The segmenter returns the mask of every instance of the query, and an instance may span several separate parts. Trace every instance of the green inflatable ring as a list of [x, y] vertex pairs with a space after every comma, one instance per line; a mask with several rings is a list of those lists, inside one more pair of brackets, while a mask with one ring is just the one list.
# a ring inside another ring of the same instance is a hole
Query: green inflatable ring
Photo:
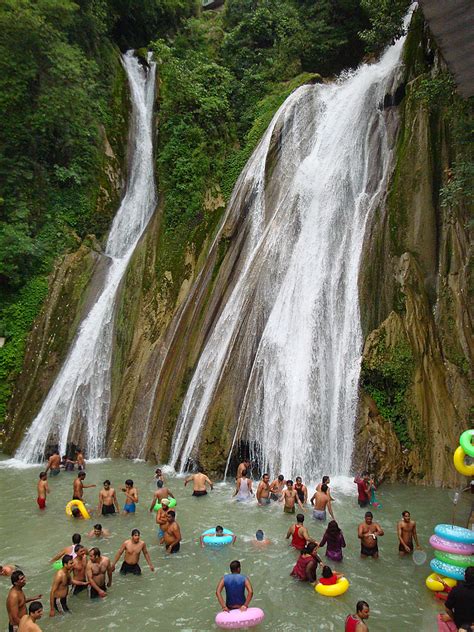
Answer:
[[[169, 501], [169, 508], [173, 508], [176, 506], [177, 502], [175, 498], [170, 498]], [[152, 510], [157, 511], [162, 508], [162, 505], [161, 504], [157, 502]]]
[[55, 570], [60, 570], [63, 568], [62, 559], [59, 559], [52, 564], [52, 568]]
[[462, 448], [466, 454], [470, 457], [474, 458], [474, 444], [471, 442], [474, 438], [474, 429], [469, 429], [471, 430], [467, 430], [461, 434], [459, 442]]
[[461, 555], [439, 551], [435, 549], [434, 553], [436, 558], [441, 561], [461, 568], [466, 568], [474, 565], [474, 556], [466, 555]]

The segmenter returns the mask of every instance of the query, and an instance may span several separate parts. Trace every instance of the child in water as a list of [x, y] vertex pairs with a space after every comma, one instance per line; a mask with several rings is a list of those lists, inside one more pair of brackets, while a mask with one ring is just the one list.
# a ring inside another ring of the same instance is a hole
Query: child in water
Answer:
[[329, 566], [325, 565], [322, 571], [322, 576], [319, 580], [319, 584], [320, 583], [327, 586], [336, 584], [337, 582], [344, 575], [341, 573], [331, 571], [333, 570]]

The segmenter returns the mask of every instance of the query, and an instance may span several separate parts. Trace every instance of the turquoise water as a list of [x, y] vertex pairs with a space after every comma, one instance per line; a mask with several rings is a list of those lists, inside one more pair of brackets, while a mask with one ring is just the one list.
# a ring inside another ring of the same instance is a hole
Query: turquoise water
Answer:
[[[181, 550], [177, 555], [167, 556], [157, 541], [154, 517], [148, 511], [154, 489], [153, 466], [142, 462], [112, 460], [88, 465], [86, 483], [96, 483], [98, 488], [85, 490], [86, 502], [92, 507], [97, 506], [97, 495], [103, 480], [109, 478], [118, 489], [126, 478], [132, 478], [138, 487], [140, 499], [136, 516], [102, 518], [90, 521], [73, 521], [65, 515], [64, 506], [71, 497], [73, 473], [63, 473], [50, 480], [51, 493], [44, 513], [36, 507], [36, 482], [40, 468], [16, 469], [0, 468], [0, 488], [3, 507], [0, 522], [1, 562], [18, 564], [27, 575], [26, 596], [42, 593], [46, 612], [53, 573], [47, 561], [61, 549], [70, 544], [72, 532], [81, 531], [84, 543], [99, 546], [103, 554], [112, 558], [132, 528], [140, 528], [157, 572], [152, 573], [142, 558], [143, 575], [138, 577], [114, 575], [113, 584], [106, 599], [90, 602], [85, 593], [69, 599], [72, 616], [41, 619], [42, 630], [134, 632], [138, 630], [216, 631], [214, 618], [219, 609], [215, 594], [216, 585], [233, 559], [241, 560], [243, 573], [250, 577], [255, 594], [252, 604], [265, 610], [266, 620], [255, 630], [316, 631], [343, 630], [345, 615], [354, 611], [356, 600], [365, 599], [371, 607], [370, 632], [405, 630], [428, 632], [436, 629], [435, 618], [442, 608], [425, 587], [424, 581], [429, 572], [428, 560], [423, 567], [416, 567], [411, 559], [399, 559], [395, 525], [402, 510], [409, 509], [417, 522], [420, 541], [430, 554], [428, 539], [437, 523], [450, 521], [452, 513], [451, 491], [400, 485], [384, 485], [377, 494], [384, 507], [373, 512], [386, 533], [379, 541], [380, 560], [360, 560], [357, 526], [365, 513], [356, 504], [356, 486], [347, 480], [333, 481], [334, 511], [347, 543], [344, 561], [334, 567], [346, 574], [351, 584], [349, 591], [338, 599], [330, 599], [316, 594], [311, 586], [296, 582], [289, 575], [297, 557], [284, 538], [293, 518], [282, 513], [281, 505], [260, 508], [254, 503], [238, 504], [231, 500], [232, 483], [218, 483], [212, 493], [204, 498], [192, 498], [190, 486], [184, 489], [183, 478], [167, 477], [167, 484], [178, 499], [177, 516], [183, 535]], [[199, 534], [217, 523], [232, 530], [239, 536], [235, 545], [222, 550], [200, 549]], [[97, 520], [113, 532], [111, 537], [103, 541], [89, 540], [86, 534]], [[258, 527], [273, 541], [266, 550], [255, 550], [252, 541]], [[311, 520], [309, 508], [305, 517], [310, 534], [317, 539], [323, 535], [323, 527]], [[465, 524], [470, 499], [465, 495], [457, 509], [458, 524]], [[0, 577], [1, 596], [3, 605], [11, 581]], [[6, 609], [0, 607], [0, 629], [7, 629]], [[119, 492], [119, 502], [122, 507], [124, 494]]]

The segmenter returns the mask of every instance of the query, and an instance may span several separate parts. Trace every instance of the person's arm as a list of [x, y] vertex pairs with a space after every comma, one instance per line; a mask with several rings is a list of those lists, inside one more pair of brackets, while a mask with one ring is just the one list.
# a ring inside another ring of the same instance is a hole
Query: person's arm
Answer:
[[168, 497], [171, 498], [175, 498], [173, 494], [172, 495], [171, 491], [168, 490]]
[[402, 525], [400, 520], [397, 524], [397, 534], [399, 542], [403, 547], [406, 552], [409, 553], [410, 549], [403, 540], [402, 537]]
[[310, 501], [310, 503], [313, 507], [314, 505], [314, 501], [316, 497], [316, 491], [311, 498]]
[[107, 566], [106, 571], [108, 578], [107, 586], [110, 587], [111, 587], [112, 583], [112, 570], [110, 561], [109, 559]]
[[113, 502], [117, 512], [119, 513], [120, 511], [119, 505], [117, 497], [115, 490], [114, 489], [113, 498]]
[[157, 498], [154, 494], [152, 502], [149, 509], [149, 512], [152, 512], [157, 500]]
[[84, 586], [88, 585], [88, 581], [78, 580], [74, 579], [74, 577], [71, 577], [71, 584], [76, 585], [84, 585]]
[[247, 610], [248, 607], [251, 600], [253, 596], [253, 590], [249, 579], [247, 577], [245, 580], [245, 586], [247, 593], [245, 604], [239, 608], [242, 611]]
[[261, 505], [260, 501], [261, 495], [261, 491], [263, 486], [260, 482], [257, 488], [256, 495], [256, 499], [258, 504]]
[[414, 523], [413, 532], [413, 538], [415, 542], [417, 549], [421, 549], [422, 548], [419, 543], [418, 538], [416, 527], [416, 522]]
[[99, 492], [99, 497], [98, 510], [97, 508], [98, 514], [101, 514], [103, 503], [102, 492]]
[[147, 549], [146, 544], [144, 544], [143, 549], [143, 553], [146, 560], [151, 571], [154, 572], [154, 567], [151, 561], [151, 559]]
[[192, 474], [191, 476], [187, 477], [184, 482], [184, 486], [186, 487], [188, 483], [192, 481], [194, 477]]
[[204, 536], [202, 534], [200, 537], [200, 544], [201, 548], [204, 548], [204, 544], [203, 540]]
[[48, 462], [47, 466], [45, 470], [46, 475], [47, 474], [51, 467], [51, 463], [49, 459]]
[[341, 531], [340, 536], [341, 536], [340, 540], [341, 548], [345, 548], [346, 547], [346, 543], [343, 535]]
[[304, 486], [304, 499], [303, 501], [305, 505], [307, 503], [308, 495], [308, 491], [306, 486]]
[[248, 478], [249, 482], [249, 491], [251, 495], [254, 495], [254, 492], [252, 486], [252, 481], [249, 479]]
[[114, 560], [112, 564], [112, 573], [115, 569], [115, 567], [120, 558], [125, 550], [125, 541], [121, 546], [116, 555]]
[[236, 535], [232, 535], [232, 540], [231, 544], [233, 545], [235, 542], [237, 537]]
[[54, 577], [50, 593], [50, 617], [54, 617], [55, 616], [54, 603], [54, 595], [60, 583], [58, 578], [59, 570]]
[[45, 490], [46, 494], [49, 494], [50, 493], [50, 489], [49, 486], [48, 481], [46, 481], [45, 486]]
[[333, 519], [334, 521], [335, 519], [332, 507], [331, 501], [329, 498], [327, 505], [329, 514], [330, 514]]
[[224, 601], [222, 596], [222, 592], [224, 588], [224, 578], [221, 578], [216, 589], [216, 596], [221, 607], [223, 611], [229, 612], [229, 609], [226, 605]]
[[286, 539], [288, 539], [292, 536], [294, 528], [294, 525], [291, 525], [288, 530], [287, 532]]
[[321, 540], [319, 544], [319, 547], [323, 547], [327, 542], [327, 532], [325, 532], [322, 539]]
[[134, 502], [138, 504], [139, 500], [138, 494], [138, 490], [136, 489], [134, 489], [132, 493], [134, 500]]
[[64, 549], [61, 551], [55, 556], [51, 559], [49, 563], [52, 564], [64, 556], [69, 551], [66, 549]]
[[377, 531], [376, 535], [381, 536], [385, 535], [384, 534], [384, 531], [377, 522], [376, 524], [376, 527]]
[[300, 507], [302, 511], [306, 511], [303, 505], [300, 500], [299, 496], [295, 491], [295, 498], [299, 507]]
[[239, 478], [236, 483], [236, 488], [232, 497], [235, 497], [238, 493], [239, 492], [241, 479]]
[[358, 537], [359, 539], [363, 539], [365, 534], [364, 533], [363, 528], [363, 524], [360, 524], [358, 527]]
[[211, 480], [206, 476], [205, 482], [208, 483], [211, 491], [213, 490], [213, 484]]
[[86, 578], [87, 578], [90, 585], [99, 595], [102, 598], [106, 596], [106, 592], [101, 588], [98, 585], [94, 580], [91, 568], [91, 564], [92, 563], [88, 562], [86, 568]]
[[84, 489], [89, 488], [93, 488], [97, 486], [96, 484], [92, 484], [86, 485], [82, 484], [82, 488]]
[[18, 626], [20, 621], [19, 611], [18, 598], [16, 594], [9, 592], [7, 600], [7, 610], [10, 618], [14, 626]]

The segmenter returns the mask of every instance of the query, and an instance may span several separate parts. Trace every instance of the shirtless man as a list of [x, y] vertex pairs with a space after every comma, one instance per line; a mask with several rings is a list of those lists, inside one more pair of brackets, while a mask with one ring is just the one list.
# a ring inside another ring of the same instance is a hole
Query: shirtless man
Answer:
[[276, 501], [280, 501], [282, 497], [283, 491], [285, 484], [284, 476], [281, 474], [270, 484], [270, 496], [271, 500]]
[[265, 535], [263, 530], [260, 529], [256, 531], [256, 533], [255, 540], [252, 540], [252, 544], [257, 548], [264, 548], [270, 544], [271, 544], [271, 540], [267, 538], [265, 538]]
[[44, 510], [46, 507], [46, 497], [50, 490], [49, 489], [46, 472], [41, 472], [39, 475], [39, 479], [37, 485], [37, 503], [40, 510]]
[[169, 510], [167, 514], [167, 518], [168, 524], [164, 526], [163, 531], [164, 531], [164, 535], [160, 543], [165, 544], [165, 549], [168, 554], [172, 554], [177, 553], [180, 549], [180, 543], [182, 539], [180, 528], [178, 524], [175, 519], [175, 513], [173, 510]]
[[51, 455], [48, 460], [48, 464], [45, 470], [46, 475], [50, 470], [51, 475], [54, 476], [59, 475], [60, 471], [61, 458], [57, 449], [55, 449]]
[[165, 483], [165, 479], [163, 474], [161, 468], [157, 468], [155, 471], [155, 475], [154, 477], [156, 481], [160, 480], [164, 483], [163, 484]]
[[20, 570], [18, 569], [17, 569], [16, 565], [10, 564], [3, 564], [5, 565], [0, 565], [0, 574], [1, 576], [10, 577], [15, 570]]
[[168, 521], [169, 503], [170, 502], [168, 498], [163, 498], [161, 502], [161, 508], [157, 511], [156, 516], [156, 523], [158, 526], [158, 531], [157, 535], [159, 539], [163, 538], [166, 529], [168, 525]]
[[125, 502], [123, 508], [125, 515], [134, 514], [136, 510], [136, 505], [138, 502], [138, 490], [134, 485], [133, 480], [127, 479], [125, 482], [125, 487], [120, 489], [125, 493]]
[[288, 480], [286, 483], [286, 488], [282, 495], [283, 509], [284, 513], [293, 514], [295, 513], [295, 504], [297, 503], [301, 510], [305, 511], [296, 491], [294, 489], [292, 480]]
[[86, 556], [87, 550], [83, 545], [79, 544], [75, 548], [76, 557], [73, 559], [72, 576], [71, 582], [73, 586], [72, 593], [73, 595], [77, 595], [88, 587], [88, 582], [86, 578], [86, 570], [87, 560]]
[[154, 507], [158, 502], [160, 504], [163, 499], [168, 498], [174, 498], [174, 497], [170, 490], [164, 484], [162, 480], [157, 480], [157, 489], [154, 493], [153, 498], [149, 511], [153, 511]]
[[73, 483], [73, 500], [79, 500], [83, 501], [83, 490], [87, 488], [92, 488], [97, 486], [94, 484], [88, 485], [84, 485], [84, 481], [86, 477], [86, 472], [80, 471], [77, 477]]
[[361, 541], [361, 558], [372, 557], [376, 560], [379, 555], [378, 548], [377, 537], [385, 534], [379, 524], [373, 522], [373, 516], [372, 512], [368, 511], [365, 514], [365, 521], [358, 526], [358, 537]]
[[108, 529], [104, 529], [101, 524], [97, 523], [99, 524], [94, 525], [93, 529], [87, 534], [89, 538], [90, 537], [101, 538], [110, 536], [110, 532]]
[[311, 542], [317, 545], [319, 544], [316, 541], [310, 537], [307, 529], [304, 525], [304, 514], [297, 514], [296, 518], [297, 522], [289, 527], [287, 532], [286, 539], [292, 538], [291, 544], [296, 550], [301, 551], [305, 548], [307, 544]]
[[[90, 550], [86, 570], [86, 576], [90, 586], [90, 591], [89, 595], [91, 599], [96, 598], [103, 598], [106, 596], [107, 588], [110, 588], [112, 584], [112, 567], [109, 558], [101, 555], [100, 551], [96, 546]], [[106, 584], [106, 574], [108, 579]]]
[[75, 549], [76, 545], [80, 544], [81, 540], [81, 534], [75, 533], [72, 537], [72, 545], [66, 547], [62, 550], [50, 560], [50, 564], [52, 564], [56, 561], [62, 558], [66, 555], [70, 555], [73, 559], [75, 556]]
[[99, 493], [99, 497], [98, 514], [102, 514], [103, 516], [119, 513], [120, 511], [116, 494], [115, 489], [111, 487], [111, 484], [109, 480], [105, 480], [103, 484], [103, 489]]
[[210, 486], [210, 490], [214, 489], [213, 488], [213, 484], [211, 480], [204, 474], [202, 468], [198, 468], [198, 472], [189, 476], [189, 477], [185, 479], [184, 486], [186, 487], [189, 482], [193, 481], [193, 494], [191, 495], [198, 497], [207, 495], [206, 485]]
[[328, 485], [327, 486], [327, 492], [331, 499], [331, 501], [332, 501], [336, 500], [332, 497], [330, 490], [330, 477], [326, 475], [322, 477], [322, 482], [317, 485], [316, 490], [317, 492], [321, 491], [321, 486], [324, 484]]
[[325, 522], [326, 520], [326, 507], [333, 520], [335, 519], [332, 508], [330, 496], [328, 492], [328, 488], [327, 484], [322, 484], [320, 493], [317, 490], [310, 500], [311, 504], [313, 507], [313, 518], [320, 521]]
[[83, 452], [79, 449], [76, 453], [76, 460], [77, 466], [79, 471], [84, 471], [86, 466], [86, 464]]
[[257, 502], [259, 506], [268, 505], [271, 503], [270, 496], [270, 490], [269, 475], [270, 474], [266, 473], [262, 475], [262, 479], [259, 483], [257, 489], [256, 496]]
[[73, 566], [73, 559], [71, 555], [64, 555], [62, 559], [63, 568], [57, 571], [54, 577], [50, 593], [50, 617], [54, 617], [56, 611], [60, 614], [64, 614], [70, 611], [67, 604], [67, 599], [69, 587], [72, 582], [71, 577], [71, 573]]
[[41, 599], [42, 595], [38, 595], [34, 597], [28, 598], [23, 594], [23, 589], [26, 583], [26, 578], [23, 572], [19, 570], [12, 572], [11, 579], [12, 586], [9, 591], [6, 602], [6, 607], [9, 620], [9, 632], [18, 632], [18, 627], [21, 619], [26, 613], [26, 604], [37, 600]]
[[307, 487], [303, 484], [302, 479], [300, 476], [296, 477], [295, 482], [294, 488], [297, 493], [300, 500], [303, 504], [307, 503], [308, 492]]
[[124, 541], [116, 555], [110, 571], [114, 572], [117, 563], [125, 551], [125, 557], [119, 572], [124, 575], [131, 573], [135, 575], [141, 575], [141, 569], [138, 563], [139, 562], [140, 554], [143, 553], [151, 571], [154, 572], [154, 568], [149, 555], [145, 542], [140, 539], [140, 531], [134, 528], [131, 532], [131, 538], [125, 541]]
[[250, 471], [251, 464], [250, 460], [246, 459], [239, 464], [236, 474], [236, 479], [237, 481], [241, 477], [244, 470]]
[[417, 550], [421, 549], [418, 539], [416, 528], [416, 521], [411, 520], [410, 511], [402, 511], [402, 520], [397, 523], [397, 534], [399, 542], [399, 555], [402, 557], [413, 552], [414, 546], [413, 541], [415, 541]]
[[43, 613], [43, 604], [39, 601], [33, 601], [30, 605], [28, 611], [29, 614], [26, 614], [21, 618], [19, 627], [17, 632], [41, 632], [41, 628], [39, 626], [36, 622], [40, 619]]

